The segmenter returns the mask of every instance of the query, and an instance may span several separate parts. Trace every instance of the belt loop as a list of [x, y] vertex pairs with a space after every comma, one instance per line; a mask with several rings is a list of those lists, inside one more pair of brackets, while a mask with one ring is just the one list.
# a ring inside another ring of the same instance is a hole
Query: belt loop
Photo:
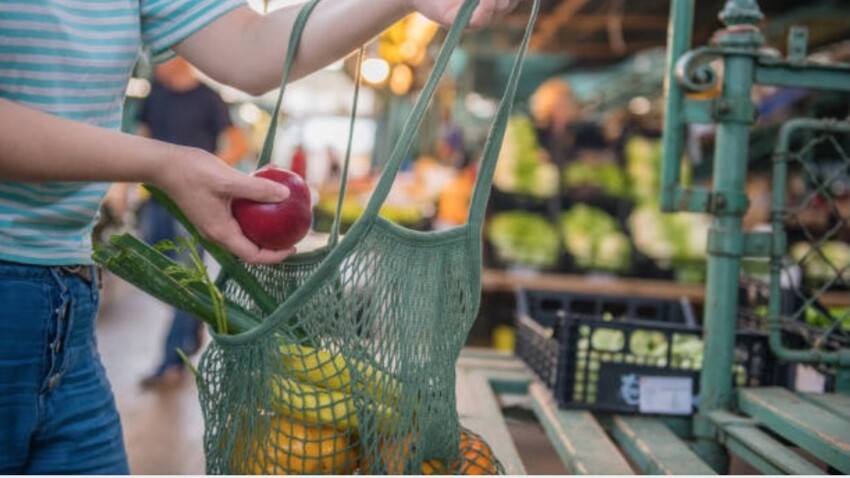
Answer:
[[70, 265], [68, 266], [59, 266], [58, 269], [62, 274], [69, 275], [73, 275], [81, 278], [90, 285], [94, 285], [95, 281], [100, 278], [100, 268], [92, 265]]

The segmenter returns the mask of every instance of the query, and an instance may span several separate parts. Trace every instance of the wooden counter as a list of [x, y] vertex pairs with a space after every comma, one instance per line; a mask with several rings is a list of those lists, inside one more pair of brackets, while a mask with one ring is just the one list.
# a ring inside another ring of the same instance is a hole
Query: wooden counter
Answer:
[[[536, 273], [523, 273], [484, 269], [482, 276], [482, 289], [486, 292], [509, 292], [521, 288], [556, 291], [564, 291], [587, 294], [626, 296], [671, 299], [675, 300], [685, 297], [695, 303], [705, 303], [705, 284], [685, 284], [667, 281], [642, 279], [624, 278], [609, 276], [591, 276]], [[821, 302], [828, 307], [850, 307], [850, 292], [830, 292], [822, 295]]]

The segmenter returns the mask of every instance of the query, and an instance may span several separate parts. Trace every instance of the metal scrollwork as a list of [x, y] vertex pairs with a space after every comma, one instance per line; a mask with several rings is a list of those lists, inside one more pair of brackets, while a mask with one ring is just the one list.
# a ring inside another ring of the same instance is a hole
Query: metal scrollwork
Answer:
[[711, 62], [722, 57], [723, 53], [715, 49], [706, 47], [702, 47], [689, 51], [682, 55], [676, 63], [675, 72], [676, 79], [682, 87], [689, 92], [705, 92], [714, 88], [719, 80], [719, 75], [711, 64]]

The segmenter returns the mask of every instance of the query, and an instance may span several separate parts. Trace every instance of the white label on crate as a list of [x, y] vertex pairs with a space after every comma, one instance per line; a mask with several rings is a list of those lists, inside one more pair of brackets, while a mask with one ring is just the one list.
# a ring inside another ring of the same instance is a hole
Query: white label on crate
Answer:
[[693, 401], [692, 395], [693, 385], [693, 378], [687, 377], [641, 376], [639, 385], [640, 389], [639, 408], [640, 413], [649, 413], [683, 415], [691, 414]]

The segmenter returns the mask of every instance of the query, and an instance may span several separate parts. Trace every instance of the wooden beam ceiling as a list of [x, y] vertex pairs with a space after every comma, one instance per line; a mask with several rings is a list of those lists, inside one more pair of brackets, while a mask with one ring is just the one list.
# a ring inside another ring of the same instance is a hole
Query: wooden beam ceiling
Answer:
[[558, 5], [553, 12], [539, 21], [538, 29], [532, 37], [530, 47], [533, 49], [542, 49], [555, 35], [560, 27], [568, 23], [590, 0], [565, 0]]
[[[531, 41], [532, 52], [561, 54], [576, 59], [581, 65], [592, 65], [616, 60], [639, 49], [664, 45], [667, 32], [667, 19], [670, 0], [545, 0], [541, 15]], [[802, 3], [795, 0], [758, 0], [766, 16], [764, 31], [770, 45], [784, 50], [787, 27], [791, 24], [809, 25], [810, 31], [810, 44], [814, 48], [850, 37], [850, 10], [843, 5], [850, 6], [850, 0], [808, 0]], [[694, 45], [703, 45], [722, 25], [716, 16], [727, 0], [700, 0], [695, 4]], [[498, 26], [512, 40], [503, 46], [509, 51], [517, 34], [525, 27], [529, 7], [521, 6], [517, 11], [503, 19]], [[501, 45], [488, 45], [498, 49]]]
[[627, 42], [624, 50], [616, 50], [607, 42], [583, 42], [574, 49], [565, 50], [566, 54], [575, 58], [584, 59], [591, 59], [608, 60], [621, 58], [637, 52], [651, 48], [663, 46], [663, 42], [647, 41], [634, 41], [632, 42]]
[[[668, 20], [667, 14], [662, 15], [642, 14], [637, 15], [627, 14], [622, 17], [623, 27], [629, 30], [640, 31], [666, 31]], [[569, 26], [570, 30], [593, 32], [607, 27], [607, 24], [610, 19], [610, 15], [606, 14], [591, 13], [589, 14], [579, 14], [572, 20]], [[525, 28], [528, 20], [526, 16], [512, 15], [500, 21], [500, 26], [514, 30], [520, 30]]]

